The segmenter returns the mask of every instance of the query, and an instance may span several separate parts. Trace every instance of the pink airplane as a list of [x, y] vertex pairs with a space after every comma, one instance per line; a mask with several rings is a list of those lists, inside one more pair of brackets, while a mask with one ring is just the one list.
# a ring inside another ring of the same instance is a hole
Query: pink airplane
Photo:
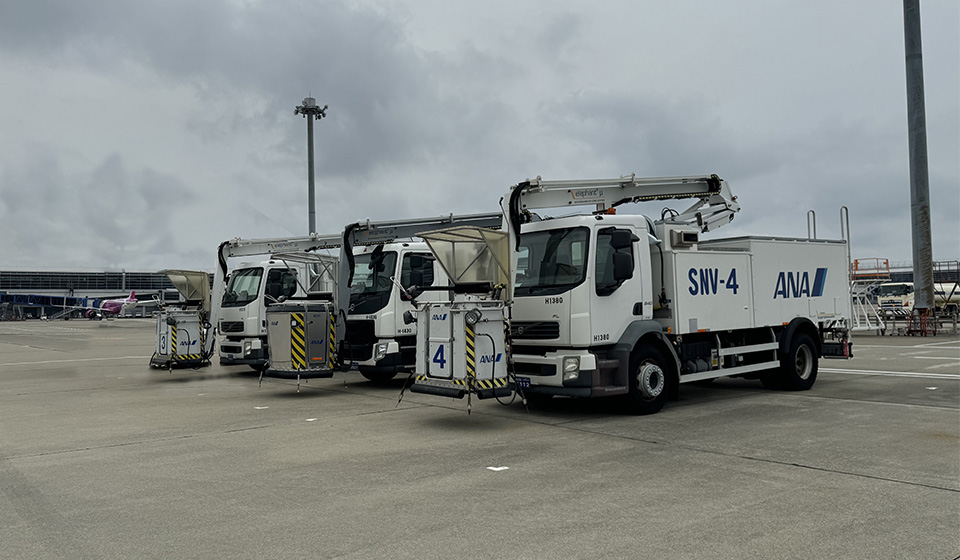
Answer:
[[138, 301], [135, 296], [135, 291], [131, 291], [130, 295], [126, 298], [118, 299], [109, 299], [103, 300], [97, 308], [88, 308], [86, 315], [89, 318], [105, 317], [109, 318], [118, 316], [123, 311], [129, 309], [138, 305]]

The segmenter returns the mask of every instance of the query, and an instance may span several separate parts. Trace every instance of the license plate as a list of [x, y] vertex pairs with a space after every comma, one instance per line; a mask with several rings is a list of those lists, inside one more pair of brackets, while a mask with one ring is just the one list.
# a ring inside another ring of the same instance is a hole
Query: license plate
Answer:
[[516, 381], [517, 386], [521, 388], [521, 389], [525, 389], [530, 388], [531, 384], [530, 378], [517, 376]]

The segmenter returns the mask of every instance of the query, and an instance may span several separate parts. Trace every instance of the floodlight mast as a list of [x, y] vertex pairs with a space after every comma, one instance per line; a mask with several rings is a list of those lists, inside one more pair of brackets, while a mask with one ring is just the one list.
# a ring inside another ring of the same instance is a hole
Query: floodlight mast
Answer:
[[294, 111], [294, 115], [301, 114], [307, 121], [308, 157], [308, 209], [309, 229], [308, 234], [316, 234], [315, 190], [314, 156], [314, 144], [313, 121], [326, 117], [327, 104], [321, 108], [317, 107], [315, 98], [308, 97], [303, 99], [302, 105], [297, 106]]

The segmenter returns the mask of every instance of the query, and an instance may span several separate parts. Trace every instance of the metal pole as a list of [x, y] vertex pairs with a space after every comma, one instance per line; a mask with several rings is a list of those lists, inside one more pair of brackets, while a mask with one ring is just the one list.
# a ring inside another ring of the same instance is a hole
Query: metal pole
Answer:
[[309, 229], [308, 234], [317, 233], [316, 224], [315, 188], [314, 149], [313, 118], [307, 117], [307, 123], [308, 145], [308, 211]]
[[934, 309], [929, 193], [922, 58], [921, 26], [919, 0], [904, 0], [905, 52], [909, 149], [912, 239], [915, 298], [915, 310], [930, 310]]
[[294, 113], [303, 115], [307, 120], [308, 160], [308, 207], [309, 230], [308, 234], [316, 233], [315, 181], [314, 164], [314, 145], [313, 120], [318, 120], [326, 116], [327, 104], [322, 108], [316, 107], [316, 101], [313, 97], [308, 97], [303, 100], [302, 105], [296, 107]]

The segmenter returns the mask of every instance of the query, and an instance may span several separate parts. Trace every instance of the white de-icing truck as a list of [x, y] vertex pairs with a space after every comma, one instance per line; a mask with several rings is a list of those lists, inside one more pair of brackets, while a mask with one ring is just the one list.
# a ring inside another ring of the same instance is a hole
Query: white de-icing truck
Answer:
[[[313, 291], [330, 291], [331, 287], [314, 285], [313, 278], [308, 278], [307, 267], [272, 258], [259, 262], [244, 262], [230, 272], [228, 278], [227, 259], [300, 252], [313, 252], [324, 249], [340, 249], [341, 234], [325, 235], [313, 235], [302, 237], [267, 239], [234, 239], [221, 243], [213, 283], [211, 321], [222, 338], [219, 344], [220, 364], [225, 365], [247, 365], [262, 372], [268, 363], [266, 307], [282, 298], [301, 296]], [[209, 335], [205, 341], [211, 354], [215, 337]]]
[[[623, 396], [633, 413], [647, 414], [659, 411], [682, 383], [732, 376], [760, 379], [766, 386], [794, 390], [811, 389], [817, 377], [819, 357], [851, 358], [848, 328], [851, 309], [847, 242], [774, 237], [741, 237], [703, 241], [699, 236], [731, 221], [740, 208], [725, 182], [715, 176], [660, 178], [625, 177], [591, 181], [557, 181], [529, 180], [512, 187], [503, 209], [510, 239], [512, 288], [505, 315], [509, 324], [507, 347], [515, 387], [528, 398]], [[456, 346], [418, 340], [418, 364], [414, 392], [463, 396], [463, 388], [477, 394], [477, 353], [458, 354]], [[616, 208], [626, 202], [694, 199], [693, 205], [681, 212], [665, 208], [656, 222], [642, 215], [615, 214]], [[565, 208], [564, 217], [534, 219], [534, 210]], [[444, 311], [423, 304], [417, 319], [421, 323]], [[595, 212], [569, 216], [571, 206], [596, 206]], [[474, 324], [497, 321], [477, 307]]]
[[361, 222], [346, 226], [344, 236], [352, 247], [352, 262], [347, 265], [352, 274], [349, 280], [350, 290], [345, 339], [341, 350], [343, 365], [355, 368], [367, 379], [377, 382], [389, 381], [398, 373], [412, 370], [414, 366], [417, 325], [403, 323], [404, 312], [413, 310], [411, 299], [423, 288], [446, 283], [446, 278], [424, 241], [412, 239], [424, 232], [451, 226], [464, 226], [498, 230], [502, 223], [502, 214], [490, 213], [411, 219], [375, 223]]
[[[512, 187], [505, 210], [513, 238], [515, 278], [510, 331], [511, 356], [518, 385], [529, 395], [585, 397], [625, 395], [633, 412], [644, 414], [658, 412], [680, 384], [732, 375], [759, 379], [767, 386], [793, 390], [809, 390], [817, 378], [819, 357], [851, 358], [848, 328], [851, 311], [847, 242], [775, 237], [741, 237], [703, 241], [699, 236], [731, 221], [740, 208], [725, 181], [715, 176], [656, 178], [625, 177], [593, 181], [555, 181], [529, 180]], [[676, 200], [695, 199], [694, 204], [682, 212], [664, 209], [658, 221], [639, 215], [614, 214], [616, 207], [628, 202]], [[533, 209], [596, 205], [596, 212], [530, 223], [526, 218]]]

